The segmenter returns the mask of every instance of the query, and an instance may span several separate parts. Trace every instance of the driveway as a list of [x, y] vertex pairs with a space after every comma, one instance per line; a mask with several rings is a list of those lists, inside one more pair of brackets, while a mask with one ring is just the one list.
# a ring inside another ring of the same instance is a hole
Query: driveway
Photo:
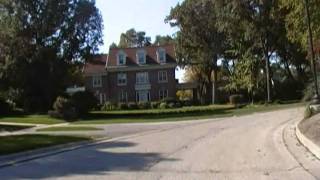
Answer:
[[[203, 179], [290, 179], [304, 180], [315, 179], [320, 179], [320, 161], [307, 152], [299, 143], [294, 136], [294, 124], [302, 118], [303, 108], [298, 108], [265, 113], [261, 113], [245, 116], [220, 119], [216, 120], [172, 123], [155, 125], [147, 131], [133, 132], [137, 134], [96, 145], [31, 161], [0, 169], [0, 180], [11, 179], [88, 179], [128, 180], [170, 179], [174, 180]], [[115, 132], [118, 127], [122, 131], [127, 125], [110, 125]], [[144, 125], [134, 125], [140, 128]], [[130, 131], [135, 128], [132, 124]]]

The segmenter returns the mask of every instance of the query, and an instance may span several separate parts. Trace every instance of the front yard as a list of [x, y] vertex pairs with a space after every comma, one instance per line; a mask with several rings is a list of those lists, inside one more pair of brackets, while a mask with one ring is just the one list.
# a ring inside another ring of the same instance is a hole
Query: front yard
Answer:
[[[296, 107], [305, 105], [302, 103], [296, 103], [294, 104], [285, 104], [263, 105], [249, 105], [242, 108], [235, 108], [230, 105], [220, 105], [200, 106], [184, 107], [182, 108], [164, 109], [132, 110], [120, 111], [101, 111], [91, 112], [87, 117], [80, 119], [75, 122], [70, 123], [72, 124], [103, 124], [126, 123], [140, 123], [163, 122], [175, 121], [196, 120], [214, 118], [235, 116], [250, 114], [256, 112], [260, 112], [276, 110], [286, 108]], [[65, 121], [57, 119], [52, 118], [47, 115], [31, 115], [29, 116], [24, 116], [8, 117], [0, 118], [0, 122], [18, 123], [37, 124], [45, 124], [49, 125], [54, 124], [65, 123]]]
[[[100, 131], [99, 125], [105, 124], [124, 123], [139, 123], [164, 122], [177, 121], [196, 120], [223, 117], [237, 116], [251, 114], [257, 112], [263, 112], [303, 106], [303, 103], [296, 103], [294, 104], [257, 105], [250, 105], [240, 108], [235, 108], [229, 105], [220, 105], [202, 106], [186, 107], [174, 109], [161, 109], [139, 110], [115, 111], [91, 112], [87, 117], [71, 123], [69, 124], [61, 124], [66, 123], [65, 121], [52, 118], [46, 115], [32, 115], [26, 116], [6, 117], [0, 118], [0, 123], [17, 123], [30, 124], [30, 126], [24, 126], [0, 125], [0, 130], [7, 131], [14, 131], [30, 127], [34, 124], [47, 125], [53, 125], [57, 124], [58, 126], [37, 129], [37, 132], [45, 133], [45, 134], [53, 132], [74, 132], [72, 131], [83, 132]], [[58, 136], [30, 134], [28, 135], [22, 135], [0, 136], [0, 155], [3, 155], [45, 147], [93, 139], [89, 137]]]

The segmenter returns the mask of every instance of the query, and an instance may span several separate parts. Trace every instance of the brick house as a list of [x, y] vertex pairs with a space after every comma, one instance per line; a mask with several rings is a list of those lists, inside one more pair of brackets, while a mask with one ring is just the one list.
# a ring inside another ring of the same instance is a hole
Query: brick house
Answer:
[[92, 58], [84, 67], [85, 85], [86, 89], [92, 91], [97, 96], [101, 104], [107, 101], [116, 102], [143, 102], [158, 101], [168, 97], [175, 98], [177, 89], [177, 81], [175, 78], [175, 71], [177, 64], [175, 58], [174, 45], [167, 45], [163, 46], [151, 46], [139, 48], [111, 48], [108, 55], [98, 55]]

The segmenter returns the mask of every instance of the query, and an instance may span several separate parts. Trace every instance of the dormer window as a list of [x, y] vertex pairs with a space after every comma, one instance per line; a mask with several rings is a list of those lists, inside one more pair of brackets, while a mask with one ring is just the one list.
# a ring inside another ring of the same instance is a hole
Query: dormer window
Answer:
[[138, 51], [137, 52], [137, 63], [140, 64], [146, 64], [146, 55], [144, 50], [140, 50]]
[[125, 53], [120, 51], [117, 56], [117, 64], [121, 66], [121, 65], [125, 65], [126, 63], [126, 54]]
[[166, 53], [165, 49], [162, 49], [162, 48], [157, 51], [158, 62], [162, 64], [162, 63], [166, 63]]

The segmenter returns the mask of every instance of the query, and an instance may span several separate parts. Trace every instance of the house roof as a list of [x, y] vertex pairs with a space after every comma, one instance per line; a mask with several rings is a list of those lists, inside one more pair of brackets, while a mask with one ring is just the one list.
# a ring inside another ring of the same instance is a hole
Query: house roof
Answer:
[[103, 54], [99, 55], [95, 55], [90, 58], [85, 64], [83, 70], [85, 76], [95, 74], [102, 74], [106, 72], [106, 64], [108, 56], [107, 54]]
[[117, 56], [119, 52], [124, 52], [126, 55], [126, 66], [138, 66], [136, 55], [137, 51], [142, 50], [146, 51], [146, 65], [155, 65], [160, 64], [157, 59], [157, 51], [160, 49], [164, 49], [166, 52], [166, 63], [176, 63], [175, 56], [174, 46], [172, 45], [165, 45], [161, 46], [150, 46], [139, 48], [140, 47], [130, 48], [112, 48], [110, 49], [108, 58], [107, 63], [107, 67], [117, 66]]

